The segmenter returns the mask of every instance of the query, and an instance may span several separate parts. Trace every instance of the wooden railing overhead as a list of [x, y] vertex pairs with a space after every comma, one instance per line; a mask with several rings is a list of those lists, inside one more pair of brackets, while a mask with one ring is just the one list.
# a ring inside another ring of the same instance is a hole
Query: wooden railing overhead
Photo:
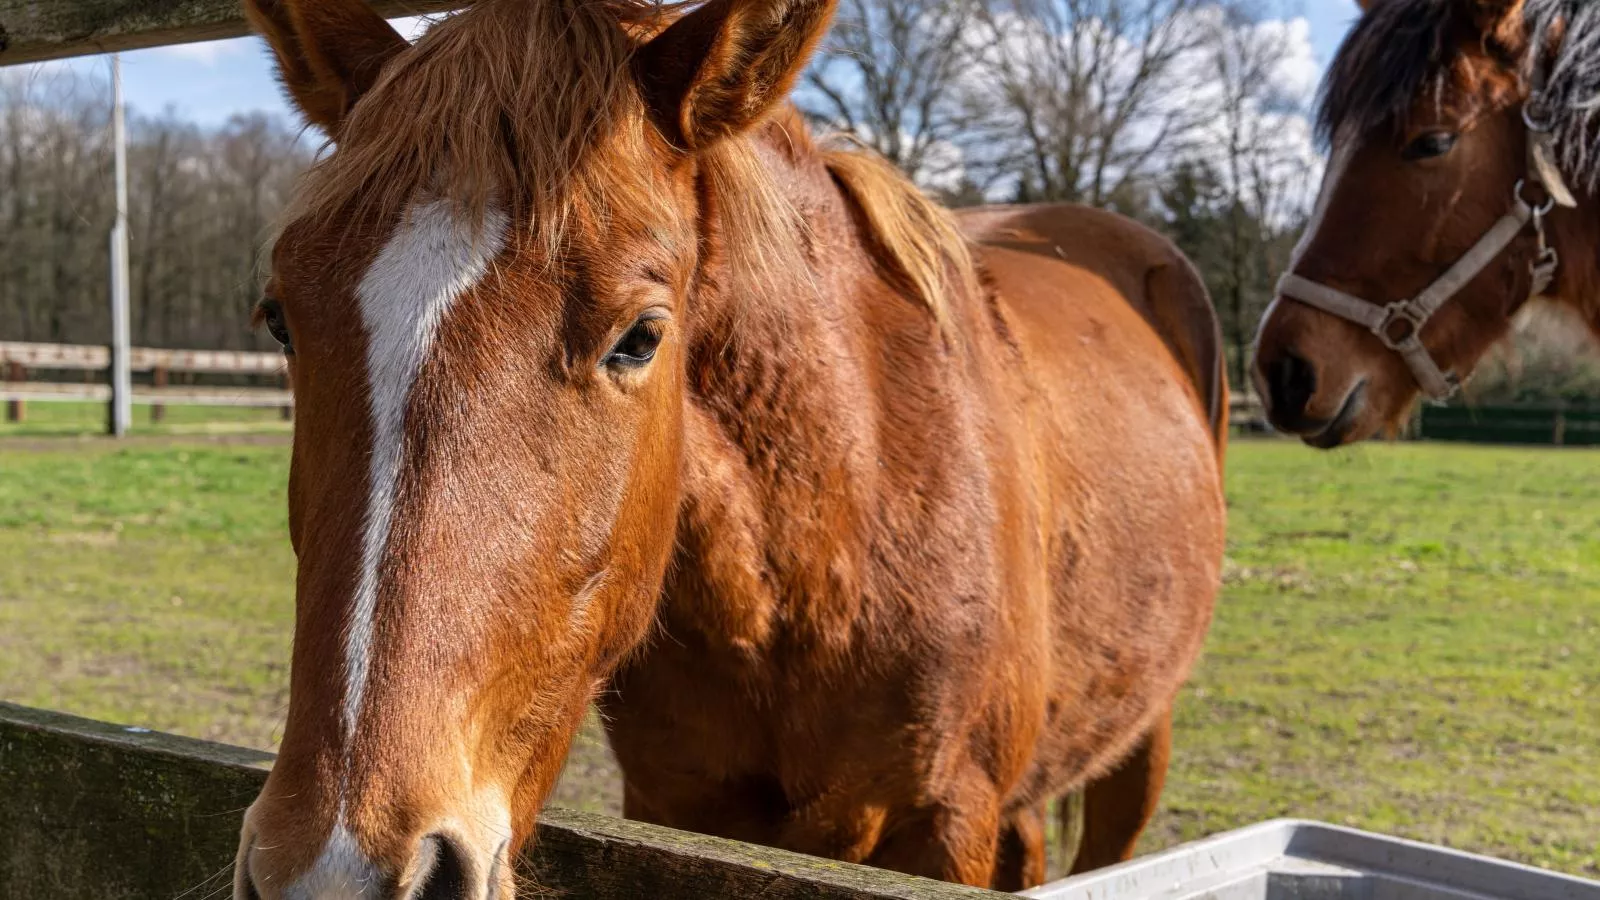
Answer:
[[[248, 34], [240, 0], [0, 0], [0, 66], [75, 56], [235, 37]], [[441, 13], [467, 4], [465, 0], [374, 0], [371, 5], [387, 17]]]

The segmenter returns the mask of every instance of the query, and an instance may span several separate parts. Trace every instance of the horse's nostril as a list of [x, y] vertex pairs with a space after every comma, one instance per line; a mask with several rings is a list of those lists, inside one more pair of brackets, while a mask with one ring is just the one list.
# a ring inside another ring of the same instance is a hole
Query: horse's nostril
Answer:
[[1271, 394], [1272, 411], [1285, 422], [1300, 418], [1315, 392], [1317, 384], [1316, 371], [1307, 360], [1290, 350], [1284, 352], [1282, 356], [1268, 364], [1265, 372]]
[[468, 890], [467, 863], [464, 855], [454, 841], [444, 835], [434, 834], [423, 839], [422, 854], [432, 856], [433, 864], [424, 876], [425, 880], [419, 889], [412, 894], [412, 900], [465, 900], [469, 895]]

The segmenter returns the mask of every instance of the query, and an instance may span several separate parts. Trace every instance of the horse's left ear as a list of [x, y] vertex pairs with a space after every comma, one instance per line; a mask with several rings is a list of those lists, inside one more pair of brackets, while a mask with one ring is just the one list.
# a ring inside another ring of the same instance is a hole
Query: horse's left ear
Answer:
[[786, 97], [830, 23], [837, 0], [712, 0], [676, 22], [639, 49], [635, 57], [635, 72], [654, 117], [669, 141], [687, 150], [703, 149], [720, 139], [750, 129]]
[[277, 59], [280, 79], [294, 102], [310, 122], [336, 138], [341, 125], [361, 95], [375, 83], [385, 63], [409, 46], [402, 36], [362, 0], [244, 0], [246, 16], [257, 31], [265, 37]]

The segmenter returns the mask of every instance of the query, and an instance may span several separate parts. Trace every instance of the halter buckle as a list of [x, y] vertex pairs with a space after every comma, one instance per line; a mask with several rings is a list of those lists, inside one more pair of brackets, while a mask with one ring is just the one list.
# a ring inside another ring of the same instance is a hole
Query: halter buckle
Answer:
[[1370, 330], [1391, 350], [1401, 351], [1412, 346], [1419, 341], [1419, 334], [1427, 319], [1412, 306], [1411, 300], [1393, 302], [1384, 307], [1384, 319]]

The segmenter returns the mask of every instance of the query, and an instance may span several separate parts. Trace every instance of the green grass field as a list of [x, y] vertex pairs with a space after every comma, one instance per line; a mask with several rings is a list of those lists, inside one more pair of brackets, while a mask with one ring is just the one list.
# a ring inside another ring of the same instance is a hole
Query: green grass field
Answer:
[[[292, 426], [276, 408], [167, 406], [162, 422], [153, 422], [149, 404], [135, 404], [132, 411], [132, 434], [139, 436], [173, 436], [231, 434], [291, 434]], [[86, 437], [103, 433], [106, 427], [107, 409], [104, 403], [30, 401], [24, 407], [24, 421], [17, 423], [0, 421], [0, 440], [9, 437]]]
[[[1331, 455], [1264, 440], [1238, 443], [1231, 450], [1228, 490], [1233, 512], [1226, 582], [1206, 656], [1180, 703], [1175, 759], [1161, 813], [1145, 844], [1151, 849], [1274, 816], [1293, 815], [1345, 823], [1600, 877], [1600, 477], [1600, 452], [1371, 444]], [[0, 443], [0, 699], [265, 748], [275, 745], [286, 698], [293, 562], [283, 528], [287, 446], [172, 441], [128, 446], [31, 438]], [[580, 741], [556, 802], [606, 811], [617, 809], [615, 773], [593, 723]]]

